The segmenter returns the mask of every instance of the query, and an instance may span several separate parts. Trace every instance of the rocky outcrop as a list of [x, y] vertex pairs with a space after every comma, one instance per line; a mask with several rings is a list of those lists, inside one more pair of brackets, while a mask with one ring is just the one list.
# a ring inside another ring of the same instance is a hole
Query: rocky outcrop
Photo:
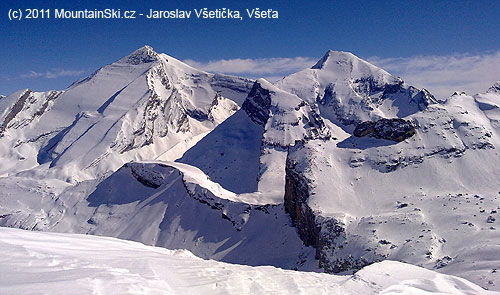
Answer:
[[498, 81], [487, 90], [487, 93], [500, 93], [500, 81]]
[[[392, 84], [387, 84], [382, 81], [378, 80], [373, 76], [367, 76], [356, 79], [352, 82], [353, 89], [359, 96], [364, 97], [369, 97], [374, 96], [370, 101], [377, 104], [381, 102], [384, 98], [389, 98], [391, 94], [394, 94], [398, 92], [404, 92], [404, 83], [401, 79]], [[378, 98], [375, 95], [378, 93], [383, 93], [383, 95]]]
[[251, 120], [255, 123], [260, 125], [264, 127], [269, 117], [269, 109], [271, 106], [271, 100], [270, 91], [264, 88], [257, 82], [255, 82], [247, 98], [244, 102], [242, 107], [248, 115]]
[[400, 142], [405, 140], [413, 136], [416, 132], [416, 127], [413, 122], [398, 118], [388, 119], [383, 118], [377, 121], [366, 121], [361, 123], [357, 125], [353, 133], [354, 136], [359, 137], [372, 137]]
[[410, 97], [411, 97], [410, 102], [416, 104], [421, 111], [427, 108], [430, 104], [434, 104], [438, 103], [437, 99], [428, 91], [425, 89], [420, 90], [410, 85], [409, 89]]
[[123, 169], [129, 169], [132, 176], [138, 181], [144, 185], [155, 189], [158, 188], [165, 183], [166, 176], [162, 172], [160, 168], [160, 171], [151, 168], [156, 168], [155, 166], [163, 167], [168, 168], [168, 166], [163, 164], [156, 164], [156, 165], [132, 162], [130, 162], [124, 165], [123, 164]]
[[35, 119], [40, 117], [49, 109], [51, 104], [64, 92], [62, 91], [49, 91], [42, 93], [38, 93], [34, 92], [27, 88], [19, 97], [9, 111], [0, 125], [0, 137], [2, 137], [4, 132], [8, 129], [20, 129], [30, 124]]

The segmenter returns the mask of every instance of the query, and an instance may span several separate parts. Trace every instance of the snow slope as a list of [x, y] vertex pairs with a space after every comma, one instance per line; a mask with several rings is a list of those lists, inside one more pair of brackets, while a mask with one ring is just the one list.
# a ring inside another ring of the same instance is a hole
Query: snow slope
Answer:
[[[258, 198], [240, 197], [208, 179], [206, 175], [197, 168], [183, 164], [170, 162], [129, 162], [103, 181], [84, 181], [73, 187], [61, 181], [36, 180], [18, 177], [0, 179], [0, 225], [35, 230], [81, 233], [115, 237], [173, 249], [187, 249], [200, 257], [247, 265], [272, 265], [289, 269], [295, 268], [317, 270], [313, 247], [304, 247], [282, 205], [260, 205]], [[259, 254], [253, 253], [259, 248]]]
[[4, 294], [202, 294], [260, 294], [264, 293], [281, 294], [425, 294], [433, 293], [448, 294], [495, 294], [495, 292], [487, 291], [461, 278], [444, 275], [406, 264], [388, 261], [369, 266], [352, 276], [343, 276], [282, 270], [274, 267], [254, 267], [230, 264], [201, 259], [184, 250], [173, 251], [118, 239], [80, 235], [31, 232], [14, 229], [0, 228], [0, 251], [5, 254], [0, 257], [0, 284]]

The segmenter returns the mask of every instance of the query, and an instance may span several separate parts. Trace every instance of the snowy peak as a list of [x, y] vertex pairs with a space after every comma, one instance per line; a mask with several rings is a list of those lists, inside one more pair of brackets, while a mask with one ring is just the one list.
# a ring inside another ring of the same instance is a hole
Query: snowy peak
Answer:
[[343, 125], [351, 125], [364, 121], [398, 117], [402, 118], [425, 109], [429, 105], [438, 102], [429, 92], [407, 85], [400, 79], [356, 56], [351, 53], [338, 51], [328, 51], [313, 67], [288, 76], [274, 84], [279, 88], [294, 94], [306, 101], [311, 105], [318, 104], [322, 116]]
[[330, 50], [311, 68], [313, 69], [327, 71], [332, 75], [334, 74], [338, 80], [347, 80], [351, 79], [358, 80], [368, 77], [372, 77], [376, 78], [375, 80], [385, 83], [396, 83], [400, 81], [400, 79], [393, 76], [384, 70], [373, 65], [349, 52], [337, 51]]
[[146, 45], [136, 50], [127, 56], [121, 59], [120, 60], [120, 61], [136, 65], [144, 63], [150, 63], [158, 60], [158, 58], [159, 54], [155, 52], [153, 48], [148, 45]]
[[311, 68], [314, 69], [322, 69], [326, 67], [327, 63], [333, 62], [341, 60], [347, 60], [355, 58], [357, 58], [355, 55], [349, 52], [339, 51], [330, 50], [325, 53], [325, 55]]
[[348, 62], [346, 61], [351, 61], [355, 60], [364, 61], [350, 52], [340, 51], [328, 50], [325, 54], [312, 68], [313, 69], [322, 69], [326, 68], [329, 64], [336, 63], [343, 61]]
[[498, 81], [487, 90], [487, 93], [496, 93], [500, 94], [500, 81]]

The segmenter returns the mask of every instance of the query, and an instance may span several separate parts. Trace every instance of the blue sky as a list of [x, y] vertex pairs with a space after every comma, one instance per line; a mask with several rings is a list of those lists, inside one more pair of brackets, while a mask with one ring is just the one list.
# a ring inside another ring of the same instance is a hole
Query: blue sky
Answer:
[[[0, 44], [1, 51], [0, 94], [8, 94], [16, 90], [29, 87], [35, 90], [63, 89], [76, 80], [148, 43], [156, 50], [204, 68], [218, 71], [217, 64], [220, 60], [232, 61], [236, 67], [243, 60], [254, 64], [254, 69], [227, 70], [228, 62], [221, 70], [242, 75], [274, 77], [300, 68], [319, 58], [329, 49], [350, 51], [359, 56], [379, 63], [402, 77], [412, 71], [410, 67], [415, 59], [429, 57], [431, 61], [449, 64], [450, 60], [460, 64], [459, 70], [469, 69], [479, 56], [488, 58], [479, 60], [487, 69], [474, 69], [478, 74], [482, 73], [492, 81], [500, 80], [500, 73], [494, 70], [500, 67], [500, 1], [247, 1], [185, 1], [173, 0], [151, 1], [75, 1], [21, 1], [5, 0], [0, 2]], [[8, 10], [31, 8], [99, 9], [110, 8], [135, 10], [147, 13], [150, 8], [161, 10], [205, 8], [213, 9], [225, 7], [232, 9], [271, 8], [279, 11], [279, 20], [273, 20], [186, 20], [59, 20], [55, 19], [8, 21]], [[270, 59], [282, 67], [273, 71]], [[261, 65], [269, 65], [264, 72], [255, 71]]]

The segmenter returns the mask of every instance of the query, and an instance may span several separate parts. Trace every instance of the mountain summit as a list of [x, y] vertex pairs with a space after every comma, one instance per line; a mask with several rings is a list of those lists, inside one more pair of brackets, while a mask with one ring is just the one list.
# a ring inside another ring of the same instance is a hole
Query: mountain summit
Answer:
[[312, 67], [286, 77], [276, 82], [276, 86], [297, 95], [310, 103], [319, 105], [322, 116], [345, 125], [352, 125], [363, 121], [397, 117], [401, 118], [424, 109], [430, 104], [434, 104], [438, 101], [425, 89], [420, 90], [403, 82], [402, 80], [348, 52], [330, 50]]
[[354, 78], [358, 78], [370, 76], [374, 76], [375, 78], [380, 77], [380, 79], [385, 79], [384, 83], [395, 83], [401, 80], [391, 75], [384, 70], [377, 67], [360, 58], [349, 52], [329, 50], [311, 69], [325, 70], [325, 69], [332, 73], [338, 73], [338, 79], [341, 79], [349, 77]]
[[134, 65], [153, 62], [158, 60], [158, 53], [156, 53], [152, 47], [148, 45], [146, 45], [142, 47], [133, 52], [129, 55], [121, 59], [122, 60]]

